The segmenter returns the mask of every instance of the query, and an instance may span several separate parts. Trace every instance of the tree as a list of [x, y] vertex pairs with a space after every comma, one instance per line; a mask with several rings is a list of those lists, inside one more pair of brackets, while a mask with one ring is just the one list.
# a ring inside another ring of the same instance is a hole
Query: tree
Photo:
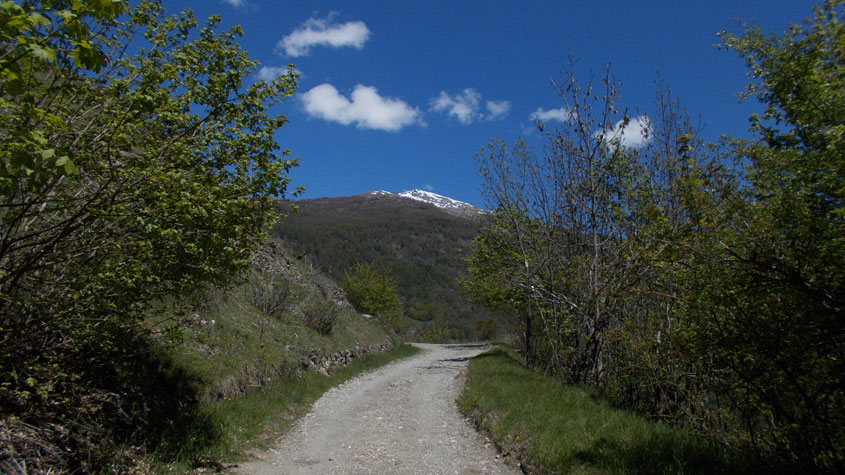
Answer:
[[700, 275], [707, 275], [710, 281], [694, 280], [694, 335], [702, 351], [708, 351], [715, 371], [714, 391], [726, 396], [739, 419], [734, 428], [763, 454], [807, 471], [841, 473], [845, 468], [845, 388], [841, 376], [845, 367], [845, 272], [845, 141], [845, 94], [843, 90], [845, 47], [845, 13], [842, 1], [828, 1], [803, 25], [792, 25], [782, 37], [767, 36], [757, 27], [746, 25], [744, 35], [723, 34], [724, 47], [733, 49], [746, 60], [755, 83], [749, 85], [744, 97], [756, 97], [766, 108], [749, 119], [756, 141], [732, 140], [728, 145], [745, 171], [729, 202], [715, 203], [699, 195], [700, 251], [691, 261]]
[[379, 317], [387, 326], [395, 331], [399, 331], [403, 329], [401, 302], [397, 292], [395, 280], [388, 273], [367, 262], [362, 262], [357, 264], [349, 271], [344, 274], [343, 287], [354, 306], [360, 311], [373, 314]]
[[492, 141], [478, 156], [488, 205], [497, 210], [494, 223], [476, 243], [475, 255], [470, 260], [477, 295], [509, 295], [523, 313], [526, 359], [549, 367], [570, 381], [599, 383], [609, 349], [607, 335], [618, 316], [613, 308], [613, 301], [628, 282], [627, 267], [618, 259], [626, 254], [618, 252], [627, 234], [628, 216], [633, 208], [635, 151], [623, 142], [623, 136], [648, 133], [644, 118], [632, 118], [616, 109], [620, 91], [608, 70], [597, 85], [592, 79], [583, 85], [577, 81], [572, 60], [562, 83], [553, 85], [570, 115], [566, 121], [554, 128], [537, 123], [545, 142], [542, 154], [537, 154], [525, 140], [519, 140], [509, 152], [503, 141]]
[[[65, 417], [70, 430], [90, 435], [69, 438], [91, 444], [103, 430], [103, 419], [123, 419], [120, 366], [131, 363], [145, 343], [143, 324], [151, 302], [184, 299], [209, 286], [224, 285], [249, 266], [250, 256], [275, 218], [276, 197], [284, 196], [289, 182], [286, 172], [298, 162], [279, 150], [274, 135], [287, 118], [270, 115], [270, 108], [293, 94], [296, 76], [292, 69], [272, 81], [246, 82], [257, 66], [237, 44], [240, 27], [217, 33], [218, 17], [212, 17], [201, 29], [190, 10], [168, 18], [158, 2], [143, 0], [131, 8], [126, 0], [0, 2], [0, 128], [3, 132], [0, 153], [0, 399], [4, 417], [13, 414], [28, 422]], [[86, 406], [101, 405], [101, 410], [88, 412]]]
[[491, 303], [511, 302], [527, 324], [525, 347], [535, 368], [553, 369], [565, 380], [597, 385], [615, 401], [670, 420], [683, 420], [739, 450], [754, 450], [776, 470], [839, 473], [845, 472], [845, 388], [841, 376], [845, 370], [845, 185], [845, 125], [844, 61], [845, 55], [845, 1], [828, 1], [803, 25], [791, 26], [782, 37], [768, 36], [750, 25], [741, 36], [723, 33], [724, 46], [745, 57], [754, 81], [744, 95], [760, 99], [765, 111], [750, 118], [754, 141], [732, 139], [704, 148], [682, 107], [659, 85], [655, 110], [648, 119], [646, 147], [635, 148], [613, 139], [613, 132], [636, 121], [625, 114], [614, 124], [616, 93], [608, 80], [599, 95], [589, 85], [581, 90], [572, 77], [558, 90], [567, 101], [569, 121], [552, 131], [538, 123], [547, 143], [540, 157], [521, 141], [510, 151], [498, 140], [486, 148], [481, 158], [486, 193], [497, 213], [492, 225], [475, 241], [469, 290]]
[[556, 89], [571, 117], [555, 129], [538, 122], [545, 144], [540, 155], [523, 139], [509, 150], [502, 140], [494, 140], [478, 155], [488, 203], [497, 210], [492, 222], [475, 240], [475, 247], [468, 259], [470, 275], [464, 287], [487, 305], [519, 315], [523, 333], [522, 343], [528, 364], [553, 373], [564, 380], [598, 387], [615, 402], [670, 420], [690, 420], [698, 425], [703, 417], [699, 404], [709, 400], [705, 377], [692, 371], [698, 357], [683, 338], [690, 332], [684, 308], [689, 296], [687, 251], [697, 227], [689, 195], [703, 190], [705, 181], [719, 181], [724, 169], [700, 140], [686, 110], [658, 78], [653, 111], [633, 117], [615, 108], [620, 94], [608, 72], [602, 79], [599, 93], [590, 82], [581, 87], [571, 69]]

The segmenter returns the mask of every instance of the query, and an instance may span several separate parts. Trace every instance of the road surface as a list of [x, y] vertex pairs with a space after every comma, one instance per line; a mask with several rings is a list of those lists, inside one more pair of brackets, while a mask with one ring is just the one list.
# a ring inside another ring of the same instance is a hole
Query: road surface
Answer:
[[252, 474], [518, 474], [519, 470], [506, 464], [490, 443], [471, 426], [459, 412], [455, 402], [460, 390], [459, 372], [466, 367], [468, 359], [484, 351], [483, 347], [467, 345], [440, 345], [416, 344], [424, 350], [415, 356], [395, 362], [332, 389], [316, 402], [311, 411], [269, 451], [256, 455], [255, 459], [233, 469], [235, 473]]

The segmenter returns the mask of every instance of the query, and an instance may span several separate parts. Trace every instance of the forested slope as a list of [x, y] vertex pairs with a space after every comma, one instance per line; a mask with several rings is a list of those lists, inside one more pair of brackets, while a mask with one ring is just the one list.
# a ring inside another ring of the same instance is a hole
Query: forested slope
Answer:
[[483, 224], [481, 217], [473, 218], [454, 216], [428, 204], [394, 196], [364, 194], [347, 197], [314, 199], [297, 201], [298, 211], [276, 226], [271, 234], [288, 243], [291, 248], [312, 258], [318, 267], [339, 282], [345, 273], [359, 262], [367, 262], [387, 270], [397, 282], [406, 315], [415, 321], [448, 327], [450, 338], [464, 339], [478, 336], [479, 321], [488, 321], [494, 314], [462, 296], [458, 280], [465, 272], [466, 266], [462, 259]]

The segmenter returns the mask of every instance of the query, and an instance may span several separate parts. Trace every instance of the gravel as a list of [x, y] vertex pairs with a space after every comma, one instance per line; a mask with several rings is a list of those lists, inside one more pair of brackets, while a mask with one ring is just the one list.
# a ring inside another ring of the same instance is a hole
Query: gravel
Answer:
[[317, 401], [311, 411], [289, 432], [281, 437], [273, 449], [256, 455], [255, 459], [234, 468], [234, 473], [255, 474], [514, 474], [522, 472], [506, 464], [490, 442], [477, 432], [459, 412], [455, 402], [460, 390], [460, 373], [466, 367], [468, 359], [484, 351], [485, 347], [474, 345], [445, 345], [415, 344], [424, 350], [419, 354], [390, 364], [330, 390]]

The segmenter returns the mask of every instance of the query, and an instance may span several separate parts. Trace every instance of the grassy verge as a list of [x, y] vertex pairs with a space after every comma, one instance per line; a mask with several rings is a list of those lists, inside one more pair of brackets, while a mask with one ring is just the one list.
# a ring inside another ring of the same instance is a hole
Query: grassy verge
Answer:
[[411, 356], [420, 350], [408, 344], [400, 344], [383, 353], [365, 355], [356, 359], [348, 366], [340, 368], [328, 377], [312, 371], [306, 372], [300, 378], [280, 380], [243, 396], [212, 401], [200, 406], [197, 417], [190, 424], [180, 427], [180, 432], [188, 431], [194, 435], [175, 434], [173, 439], [179, 441], [178, 446], [169, 447], [164, 443], [154, 458], [159, 461], [154, 468], [159, 472], [186, 472], [198, 466], [208, 465], [215, 466], [222, 460], [234, 461], [242, 460], [249, 449], [267, 447], [273, 442], [277, 435], [291, 427], [297, 419], [304, 415], [315, 401], [327, 390], [367, 371], [381, 366], [397, 359]]
[[514, 357], [503, 349], [495, 349], [472, 360], [469, 366], [466, 385], [459, 399], [459, 406], [506, 451], [517, 454], [529, 471], [537, 473], [592, 473], [605, 474], [642, 473], [754, 473], [750, 460], [737, 458], [716, 444], [680, 429], [670, 427], [628, 412], [612, 408], [580, 388], [563, 385], [553, 378], [541, 375], [527, 369]]

